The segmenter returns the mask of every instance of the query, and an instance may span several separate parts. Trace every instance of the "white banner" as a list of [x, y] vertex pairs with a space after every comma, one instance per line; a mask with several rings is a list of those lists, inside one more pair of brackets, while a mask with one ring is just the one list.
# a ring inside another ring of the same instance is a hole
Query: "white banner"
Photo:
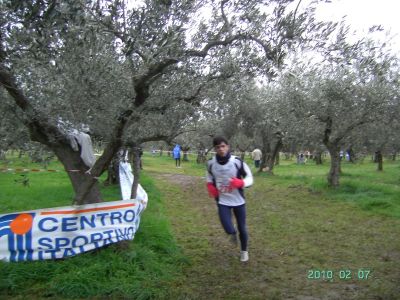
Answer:
[[[122, 199], [124, 200], [128, 200], [130, 199], [132, 187], [134, 179], [132, 172], [131, 164], [127, 162], [120, 162], [119, 165], [119, 177]], [[137, 191], [136, 199], [141, 201], [142, 203], [146, 208], [148, 199], [147, 194], [140, 184], [138, 184]]]
[[[0, 215], [0, 259], [4, 261], [25, 261], [63, 258], [75, 255], [124, 240], [132, 240], [139, 226], [141, 214], [145, 207], [143, 199], [136, 200], [125, 200], [84, 205], [44, 209]], [[141, 196], [147, 200], [147, 194]]]

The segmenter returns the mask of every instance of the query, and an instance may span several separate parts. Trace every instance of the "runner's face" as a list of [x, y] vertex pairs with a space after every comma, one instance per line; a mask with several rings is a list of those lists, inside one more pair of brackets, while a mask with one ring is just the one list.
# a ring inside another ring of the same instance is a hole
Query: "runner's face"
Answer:
[[229, 149], [229, 145], [228, 145], [223, 142], [222, 143], [216, 146], [215, 145], [215, 150], [219, 156], [224, 157], [228, 153]]

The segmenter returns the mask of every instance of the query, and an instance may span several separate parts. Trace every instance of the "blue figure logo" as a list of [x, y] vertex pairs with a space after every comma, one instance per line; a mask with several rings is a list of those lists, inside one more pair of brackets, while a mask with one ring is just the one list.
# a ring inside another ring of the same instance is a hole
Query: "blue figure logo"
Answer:
[[0, 217], [0, 239], [4, 236], [8, 236], [8, 249], [10, 253], [9, 261], [15, 262], [18, 261], [28, 261], [32, 260], [33, 249], [32, 248], [32, 231], [33, 219], [35, 215], [34, 213], [22, 213], [20, 214], [11, 214]]

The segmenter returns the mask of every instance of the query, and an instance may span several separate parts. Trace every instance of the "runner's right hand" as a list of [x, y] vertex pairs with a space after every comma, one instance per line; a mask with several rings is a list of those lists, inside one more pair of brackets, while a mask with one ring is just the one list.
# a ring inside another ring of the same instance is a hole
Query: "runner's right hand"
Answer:
[[216, 187], [210, 182], [206, 184], [208, 185], [207, 186], [208, 192], [210, 197], [214, 197], [214, 198], [218, 197], [219, 193]]

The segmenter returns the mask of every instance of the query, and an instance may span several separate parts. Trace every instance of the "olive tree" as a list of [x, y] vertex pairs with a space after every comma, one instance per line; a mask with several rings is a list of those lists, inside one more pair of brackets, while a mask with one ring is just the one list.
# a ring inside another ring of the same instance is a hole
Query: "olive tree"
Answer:
[[[152, 115], [155, 107], [176, 107], [178, 103], [192, 103], [190, 95], [192, 91], [172, 89], [183, 96], [174, 98], [166, 97], [172, 86], [176, 87], [188, 76], [206, 76], [215, 71], [223, 73], [223, 69], [219, 70], [218, 57], [226, 48], [234, 49], [234, 55], [244, 67], [251, 70], [252, 62], [263, 66], [266, 74], [272, 74], [275, 66], [283, 63], [287, 44], [297, 41], [313, 20], [311, 10], [300, 14], [287, 9], [292, 1], [285, 0], [252, 1], [149, 1], [136, 3], [133, 7], [128, 7], [124, 1], [28, 1], [16, 0], [0, 2], [0, 84], [9, 94], [10, 98], [1, 98], [2, 102], [13, 106], [22, 117], [22, 122], [29, 132], [30, 139], [45, 145], [54, 152], [68, 173], [75, 193], [74, 202], [78, 204], [97, 202], [101, 199], [97, 178], [103, 173], [120, 148], [128, 144], [135, 145], [144, 141], [158, 139], [158, 134], [147, 130], [164, 119], [161, 111], [161, 120]], [[86, 124], [97, 139], [105, 144], [102, 154], [90, 169], [70, 145], [66, 129], [60, 126], [60, 121], [70, 125], [71, 129]], [[209, 17], [198, 18], [206, 8], [212, 13]], [[156, 121], [149, 124], [148, 120]]]
[[393, 65], [396, 61], [383, 45], [377, 46], [370, 40], [365, 39], [354, 43], [349, 43], [346, 39], [346, 33], [342, 27], [334, 44], [330, 45], [324, 54], [326, 59], [309, 68], [305, 67], [301, 70], [295, 71], [296, 76], [290, 76], [285, 84], [285, 88], [291, 101], [292, 111], [304, 124], [308, 123], [307, 130], [317, 130], [322, 142], [328, 150], [331, 158], [331, 165], [328, 177], [328, 185], [336, 188], [339, 184], [340, 162], [339, 152], [347, 137], [358, 128], [370, 123], [380, 122], [386, 118], [385, 113], [392, 99], [389, 87], [394, 78]]

